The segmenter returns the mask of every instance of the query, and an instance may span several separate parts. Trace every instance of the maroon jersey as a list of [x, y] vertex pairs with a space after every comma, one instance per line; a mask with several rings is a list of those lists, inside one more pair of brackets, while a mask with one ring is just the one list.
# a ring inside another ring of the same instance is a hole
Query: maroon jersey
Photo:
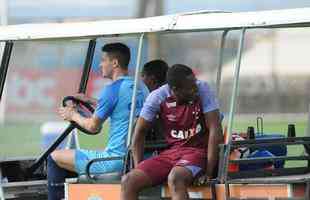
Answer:
[[170, 148], [187, 147], [191, 147], [203, 149], [206, 149], [208, 142], [208, 138], [202, 108], [200, 99], [197, 100], [188, 104], [181, 105], [177, 105], [176, 100], [172, 95], [163, 101], [160, 105], [160, 117], [163, 124], [164, 134], [167, 142]]
[[167, 141], [171, 148], [184, 147], [190, 147], [202, 149], [206, 149], [208, 142], [208, 130], [206, 130], [204, 115], [203, 113], [207, 113], [215, 110], [219, 108], [219, 104], [215, 95], [206, 82], [200, 81], [198, 79], [197, 84], [199, 92], [199, 99], [191, 104], [185, 105], [177, 105], [169, 87], [167, 84], [153, 91], [147, 98], [143, 106], [140, 116], [141, 117], [150, 122], [154, 121], [154, 120], [159, 113], [163, 126], [164, 134]]

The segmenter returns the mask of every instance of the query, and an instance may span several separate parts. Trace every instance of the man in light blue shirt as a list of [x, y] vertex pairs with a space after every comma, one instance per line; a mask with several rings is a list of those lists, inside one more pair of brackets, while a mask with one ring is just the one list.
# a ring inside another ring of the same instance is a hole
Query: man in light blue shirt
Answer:
[[[57, 200], [63, 198], [63, 183], [67, 171], [81, 174], [85, 173], [86, 165], [90, 159], [119, 156], [124, 156], [127, 150], [126, 143], [129, 123], [129, 119], [134, 82], [133, 78], [128, 75], [128, 67], [130, 56], [130, 51], [128, 47], [121, 43], [113, 43], [104, 45], [102, 49], [103, 53], [101, 63], [101, 68], [103, 77], [112, 79], [112, 83], [103, 88], [100, 94], [98, 102], [89, 98], [81, 97], [97, 105], [94, 114], [90, 117], [83, 117], [76, 111], [74, 107], [63, 107], [59, 109], [60, 116], [65, 120], [75, 122], [85, 129], [91, 132], [97, 132], [105, 120], [110, 118], [110, 125], [108, 143], [106, 147], [103, 151], [84, 150], [83, 149], [73, 150], [60, 150], [54, 151], [48, 159], [48, 196], [49, 200]], [[104, 173], [121, 171], [123, 167], [123, 160], [116, 160], [112, 161], [96, 162], [90, 169], [91, 173]], [[136, 116], [138, 116], [148, 92], [147, 87], [141, 82], [138, 87], [136, 105]]]

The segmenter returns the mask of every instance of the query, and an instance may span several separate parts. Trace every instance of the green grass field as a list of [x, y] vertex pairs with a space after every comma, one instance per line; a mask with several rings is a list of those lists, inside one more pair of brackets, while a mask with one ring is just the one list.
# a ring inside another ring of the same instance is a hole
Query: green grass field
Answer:
[[[43, 152], [42, 145], [42, 136], [40, 132], [40, 128], [41, 124], [25, 123], [8, 123], [4, 125], [0, 125], [0, 158], [7, 157], [32, 156], [36, 156]], [[103, 129], [101, 133], [97, 135], [93, 135], [79, 134], [80, 147], [90, 149], [103, 149], [107, 143], [108, 133], [108, 126], [105, 124]]]
[[[0, 126], [0, 158], [7, 157], [33, 156], [37, 156], [43, 151], [41, 143], [42, 139], [40, 132], [40, 124], [16, 123], [6, 123], [5, 125]], [[83, 134], [79, 134], [79, 139], [81, 148], [94, 149], [103, 149], [106, 144], [108, 136], [108, 126], [106, 123], [103, 130], [100, 134], [93, 136]], [[287, 130], [287, 121], [280, 121], [272, 120], [264, 123], [264, 132], [268, 134], [269, 133], [279, 133], [286, 134]], [[256, 127], [256, 121], [245, 120], [241, 120], [234, 124], [234, 130], [237, 132], [246, 132], [248, 126], [252, 126]], [[297, 136], [304, 136], [306, 129], [306, 120], [301, 120], [297, 121], [294, 121], [296, 128], [296, 132]], [[295, 146], [290, 146], [288, 149], [289, 155], [299, 155], [303, 153], [303, 148]], [[287, 163], [290, 165], [299, 165], [295, 163]]]

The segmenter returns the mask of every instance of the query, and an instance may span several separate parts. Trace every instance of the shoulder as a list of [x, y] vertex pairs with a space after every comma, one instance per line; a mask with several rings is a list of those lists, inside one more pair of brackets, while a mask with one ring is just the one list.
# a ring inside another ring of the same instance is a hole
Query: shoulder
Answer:
[[219, 108], [219, 103], [214, 90], [212, 89], [206, 81], [197, 80], [197, 84], [199, 92], [199, 96], [200, 96], [204, 112], [204, 113], [209, 112], [215, 110]]
[[119, 87], [124, 81], [124, 79], [119, 79], [114, 81], [113, 81], [105, 85], [104, 89], [112, 89], [116, 87]]
[[166, 98], [169, 97], [170, 93], [170, 90], [167, 84], [151, 92], [143, 105], [142, 112], [141, 110], [140, 117], [141, 117], [148, 121], [153, 121], [153, 120], [160, 109], [160, 106], [163, 101], [165, 101]]
[[[121, 93], [124, 95], [128, 95], [129, 90], [132, 91], [134, 87], [135, 82], [134, 77], [130, 76], [124, 76], [126, 77], [121, 77], [123, 78], [118, 81], [122, 80], [121, 89]], [[149, 92], [148, 88], [147, 87], [144, 83], [144, 82], [140, 80], [137, 85], [137, 94], [139, 95], [148, 96]]]
[[210, 91], [210, 87], [208, 83], [205, 81], [201, 80], [197, 80], [196, 83], [198, 87], [199, 90], [206, 90]]
[[212, 88], [211, 87], [206, 81], [198, 80], [197, 80], [196, 84], [197, 84], [200, 96], [205, 96], [205, 95], [213, 97], [217, 97], [216, 96], [214, 89]]
[[124, 88], [133, 87], [134, 81], [132, 77], [128, 76], [124, 76], [112, 82], [108, 85], [107, 84], [107, 89], [112, 90], [115, 92], [117, 92], [120, 88]]
[[162, 86], [155, 90], [151, 92], [147, 98], [147, 101], [154, 100], [161, 102], [170, 96], [171, 96], [171, 93], [168, 85], [166, 84]]
[[111, 96], [115, 97], [119, 92], [120, 89], [123, 82], [123, 80], [121, 79], [114, 81], [110, 83], [109, 83], [103, 87], [100, 93], [99, 99], [104, 97]]

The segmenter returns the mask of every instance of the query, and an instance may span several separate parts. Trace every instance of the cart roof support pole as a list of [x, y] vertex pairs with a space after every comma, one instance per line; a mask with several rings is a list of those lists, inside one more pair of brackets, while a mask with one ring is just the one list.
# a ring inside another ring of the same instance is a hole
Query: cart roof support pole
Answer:
[[13, 42], [9, 41], [5, 43], [5, 45], [4, 50], [1, 63], [0, 72], [0, 101], [1, 103], [2, 95], [4, 88], [6, 78], [9, 65], [9, 63], [13, 47]]
[[79, 93], [85, 93], [87, 88], [87, 83], [89, 78], [89, 74], [90, 72], [93, 59], [96, 45], [96, 39], [93, 39], [89, 41], [88, 49], [84, 65], [83, 72], [81, 78], [79, 89]]
[[310, 103], [309, 101], [308, 110], [308, 114], [307, 127], [307, 131], [305, 135], [308, 136], [310, 136]]
[[231, 142], [232, 136], [233, 122], [235, 111], [237, 97], [238, 93], [239, 77], [241, 62], [242, 52], [243, 50], [244, 40], [246, 28], [243, 28], [240, 35], [238, 51], [234, 75], [233, 89], [232, 94], [230, 108], [228, 123], [228, 129], [226, 137], [227, 137], [228, 141], [226, 150], [224, 154], [224, 175], [225, 187], [229, 187], [226, 184], [228, 169], [229, 157]]
[[137, 55], [135, 72], [134, 85], [131, 103], [130, 116], [129, 121], [129, 125], [127, 139], [127, 147], [129, 147], [131, 143], [131, 139], [132, 133], [134, 126], [135, 122], [135, 118], [136, 100], [137, 90], [140, 79], [139, 77], [140, 75], [140, 67], [142, 50], [143, 44], [144, 34], [143, 32], [140, 36], [139, 41], [138, 51]]
[[224, 55], [224, 51], [225, 47], [226, 37], [229, 31], [230, 30], [225, 30], [222, 34], [221, 39], [220, 50], [219, 61], [217, 74], [216, 85], [216, 91], [218, 96], [219, 96], [220, 90], [221, 78], [222, 74], [222, 70]]

